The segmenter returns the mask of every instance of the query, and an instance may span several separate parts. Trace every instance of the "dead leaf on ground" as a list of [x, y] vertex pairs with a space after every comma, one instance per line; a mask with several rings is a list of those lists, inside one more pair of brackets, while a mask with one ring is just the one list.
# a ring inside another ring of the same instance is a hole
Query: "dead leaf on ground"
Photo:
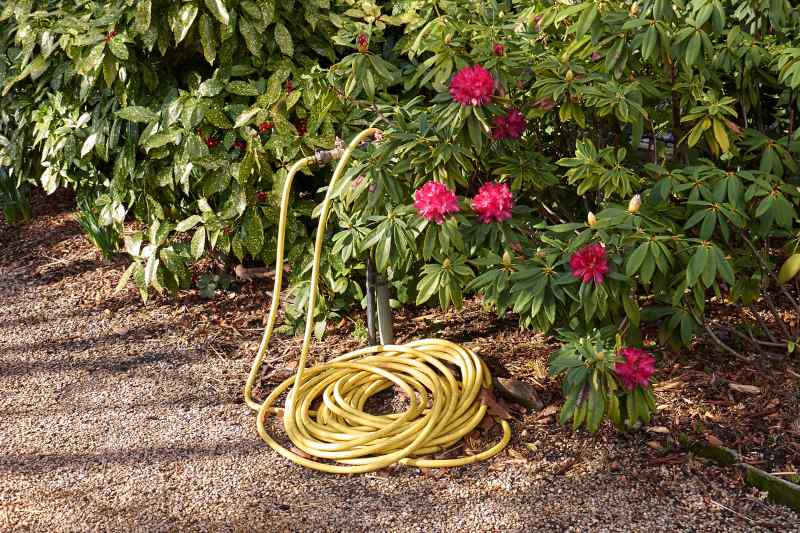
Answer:
[[713, 446], [719, 447], [723, 446], [723, 442], [713, 434], [706, 434], [706, 438], [707, 442]]
[[511, 418], [511, 413], [510, 406], [504, 401], [495, 397], [491, 390], [482, 387], [479, 397], [481, 403], [487, 406], [487, 413], [490, 415], [495, 416], [506, 421]]
[[741, 384], [730, 382], [729, 385], [730, 388], [738, 392], [749, 394], [760, 394], [761, 390], [760, 388], [752, 385]]
[[447, 475], [449, 468], [424, 468], [420, 467], [420, 472], [423, 477], [430, 478], [438, 479], [443, 477]]
[[273, 371], [266, 376], [266, 380], [269, 382], [282, 382], [287, 379], [291, 377], [295, 374], [295, 370], [288, 368], [281, 368]]
[[480, 426], [479, 426], [481, 430], [485, 432], [489, 432], [496, 424], [493, 416], [485, 416], [481, 422]]
[[555, 404], [551, 404], [543, 409], [537, 413], [536, 420], [541, 419], [547, 417], [556, 415], [560, 411], [560, 406]]
[[292, 446], [289, 450], [291, 452], [303, 458], [308, 459], [313, 459], [313, 456], [302, 450], [296, 447]]
[[507, 448], [507, 452], [509, 456], [515, 459], [526, 460], [527, 458], [524, 454], [512, 448]]
[[654, 426], [653, 427], [649, 427], [646, 431], [653, 433], [663, 434], [667, 434], [670, 432], [669, 429], [663, 426]]
[[576, 458], [570, 458], [559, 464], [553, 471], [555, 475], [562, 475], [574, 467], [577, 462]]
[[654, 441], [649, 441], [645, 444], [649, 447], [655, 450], [660, 450], [662, 447], [660, 442], [653, 440]]

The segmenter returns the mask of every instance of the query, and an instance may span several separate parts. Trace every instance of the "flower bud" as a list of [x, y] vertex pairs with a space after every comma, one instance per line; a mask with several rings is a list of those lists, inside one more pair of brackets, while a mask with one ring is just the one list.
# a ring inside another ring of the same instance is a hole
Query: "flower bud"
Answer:
[[641, 204], [641, 195], [636, 193], [631, 199], [628, 206], [628, 212], [631, 214], [635, 214], [640, 210]]
[[597, 219], [594, 213], [590, 211], [589, 210], [587, 217], [587, 223], [590, 227], [595, 225], [597, 223]]
[[565, 79], [567, 82], [571, 82], [574, 78], [574, 74], [572, 70], [571, 69], [566, 72]]
[[512, 258], [510, 253], [506, 250], [503, 255], [502, 258], [502, 262], [505, 267], [510, 267], [512, 263]]

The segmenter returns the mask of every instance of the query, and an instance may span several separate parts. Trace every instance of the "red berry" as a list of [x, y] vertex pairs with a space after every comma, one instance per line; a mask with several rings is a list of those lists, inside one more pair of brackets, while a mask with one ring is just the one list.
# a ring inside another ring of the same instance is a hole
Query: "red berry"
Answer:
[[262, 122], [259, 126], [259, 132], [262, 133], [266, 133], [273, 128], [273, 127], [272, 123], [268, 122]]
[[294, 90], [294, 86], [292, 80], [287, 80], [286, 85], [286, 89], [288, 93], [290, 93]]
[[257, 192], [257, 197], [259, 202], [266, 202], [268, 198], [268, 193], [264, 191], [261, 191]]
[[494, 55], [500, 57], [498, 56], [503, 56], [505, 53], [505, 46], [501, 44], [498, 43], [494, 45], [493, 50]]
[[211, 137], [209, 137], [206, 141], [206, 145], [211, 149], [212, 149], [218, 146], [219, 142], [219, 140], [215, 138]]
[[301, 137], [305, 135], [307, 131], [307, 125], [306, 121], [302, 120], [296, 124], [296, 128], [299, 136], [301, 136]]
[[365, 52], [368, 50], [368, 46], [369, 42], [367, 35], [363, 33], [360, 33], [357, 38], [357, 42], [358, 48], [360, 52]]

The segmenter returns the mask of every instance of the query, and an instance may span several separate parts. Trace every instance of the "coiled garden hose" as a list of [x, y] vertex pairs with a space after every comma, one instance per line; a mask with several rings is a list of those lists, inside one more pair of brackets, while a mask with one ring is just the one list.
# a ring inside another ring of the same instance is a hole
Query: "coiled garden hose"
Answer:
[[[381, 135], [381, 131], [370, 127], [357, 135], [346, 149], [328, 152], [325, 158], [309, 156], [291, 166], [283, 188], [278, 231], [274, 290], [268, 320], [244, 390], [245, 403], [257, 413], [257, 430], [262, 439], [279, 454], [300, 465], [325, 472], [348, 474], [375, 471], [395, 463], [428, 468], [461, 466], [489, 458], [500, 452], [510, 440], [510, 425], [502, 419], [503, 436], [497, 444], [475, 455], [449, 459], [424, 458], [450, 448], [479, 425], [488, 411], [480, 399], [481, 388], [491, 389], [491, 377], [486, 366], [473, 351], [448, 341], [435, 339], [420, 340], [401, 345], [376, 345], [350, 352], [323, 364], [305, 368], [312, 336], [321, 256], [333, 192], [355, 149], [368, 138]], [[252, 394], [277, 318], [282, 282], [286, 222], [293, 179], [301, 168], [341, 157], [333, 174], [321, 209], [314, 250], [305, 332], [295, 375], [285, 380], [272, 391], [262, 404], [254, 400]], [[394, 386], [402, 390], [411, 403], [404, 413], [374, 415], [363, 411], [369, 397]], [[299, 453], [283, 447], [265, 430], [265, 417], [282, 414], [286, 434]], [[275, 407], [276, 400], [287, 391], [284, 409]], [[460, 371], [460, 381], [448, 365], [455, 365]]]

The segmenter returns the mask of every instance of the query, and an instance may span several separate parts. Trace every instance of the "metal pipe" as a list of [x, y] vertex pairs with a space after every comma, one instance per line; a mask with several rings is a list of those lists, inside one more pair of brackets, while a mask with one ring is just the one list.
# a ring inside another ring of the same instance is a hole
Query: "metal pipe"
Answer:
[[367, 293], [367, 321], [368, 343], [371, 346], [378, 345], [376, 317], [376, 296], [377, 274], [376, 268], [371, 254], [368, 254], [367, 263], [366, 291]]
[[393, 331], [392, 316], [390, 305], [390, 294], [387, 277], [380, 273], [377, 277], [376, 290], [376, 301], [378, 326], [380, 337], [380, 343], [383, 345], [391, 345], [395, 344], [395, 340]]

